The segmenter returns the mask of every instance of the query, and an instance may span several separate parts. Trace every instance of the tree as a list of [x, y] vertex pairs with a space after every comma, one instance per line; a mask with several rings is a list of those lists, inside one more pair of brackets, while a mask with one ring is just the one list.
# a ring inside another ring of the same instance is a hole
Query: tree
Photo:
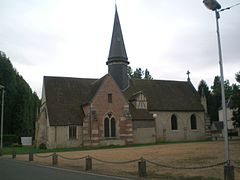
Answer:
[[236, 81], [240, 83], [240, 71], [236, 73], [235, 76]]
[[209, 88], [207, 84], [204, 80], [201, 80], [198, 86], [198, 92], [201, 97], [202, 95], [202, 91], [203, 91], [206, 97], [210, 94]]
[[136, 69], [133, 73], [133, 78], [138, 79], [142, 79], [142, 78], [144, 74], [144, 73], [141, 68], [136, 68]]
[[14, 134], [18, 136], [34, 136], [34, 127], [38, 109], [40, 101], [35, 92], [33, 93], [29, 85], [28, 84], [12, 65], [9, 58], [6, 55], [6, 54], [0, 51], [0, 84], [4, 85], [6, 91], [5, 95], [4, 116], [4, 134]]
[[[233, 89], [233, 93], [232, 97], [233, 103], [233, 115], [232, 120], [234, 121], [234, 125], [237, 127], [240, 127], [240, 90], [239, 86], [235, 84]], [[240, 83], [240, 70], [239, 72], [235, 74], [235, 78], [238, 83]]]
[[207, 84], [204, 80], [201, 80], [198, 87], [198, 92], [200, 96], [202, 96], [202, 92], [204, 92], [207, 102], [207, 111], [210, 117], [212, 123], [212, 121], [217, 121], [218, 119], [218, 114], [217, 112], [218, 108], [216, 102], [216, 100], [213, 94], [210, 90]]
[[[211, 121], [218, 121], [219, 119], [218, 114], [218, 110], [221, 106], [222, 104], [221, 97], [221, 83], [220, 78], [219, 76], [215, 76], [213, 84], [211, 87], [211, 89], [210, 91], [205, 81], [203, 80], [200, 81], [198, 88], [199, 95], [201, 96], [202, 90], [203, 88], [206, 97], [207, 99], [207, 110], [210, 117]], [[226, 99], [228, 99], [233, 95], [234, 89], [234, 88], [236, 89], [233, 84], [232, 87], [227, 79], [224, 83], [225, 95]]]
[[153, 79], [151, 75], [150, 76], [150, 72], [146, 69], [144, 73], [144, 79], [151, 80]]
[[144, 72], [141, 68], [136, 68], [134, 72], [130, 66], [128, 66], [127, 72], [129, 77], [135, 79], [146, 79], [150, 80], [153, 79], [151, 75], [150, 74], [150, 73], [146, 68]]

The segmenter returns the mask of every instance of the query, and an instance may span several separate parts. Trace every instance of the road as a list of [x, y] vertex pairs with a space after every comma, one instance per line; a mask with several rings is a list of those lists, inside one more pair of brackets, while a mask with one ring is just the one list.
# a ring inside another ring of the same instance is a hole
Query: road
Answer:
[[126, 178], [115, 177], [111, 176], [98, 175], [96, 174], [83, 172], [79, 171], [62, 169], [62, 168], [53, 167], [49, 167], [35, 164], [36, 163], [24, 162], [18, 161], [10, 159], [0, 158], [0, 180], [82, 180], [126, 180]]

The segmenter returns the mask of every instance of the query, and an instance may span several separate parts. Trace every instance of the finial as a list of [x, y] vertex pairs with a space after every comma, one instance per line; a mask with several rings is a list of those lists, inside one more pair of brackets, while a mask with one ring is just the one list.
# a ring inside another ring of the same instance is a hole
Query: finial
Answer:
[[117, 0], [115, 0], [115, 9], [117, 9]]
[[190, 76], [190, 71], [188, 70], [186, 74], [187, 74], [187, 77], [188, 75], [187, 81], [190, 81], [190, 77], [189, 74]]

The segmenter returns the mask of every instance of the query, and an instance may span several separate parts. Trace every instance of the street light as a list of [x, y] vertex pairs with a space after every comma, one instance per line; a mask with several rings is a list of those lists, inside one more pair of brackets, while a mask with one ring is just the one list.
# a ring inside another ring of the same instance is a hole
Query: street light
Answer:
[[220, 71], [221, 89], [222, 105], [223, 113], [224, 130], [223, 128], [224, 136], [224, 159], [227, 164], [224, 165], [224, 179], [232, 179], [232, 175], [234, 179], [234, 175], [233, 166], [230, 166], [229, 153], [228, 134], [227, 122], [226, 109], [225, 95], [224, 86], [223, 64], [222, 61], [222, 54], [219, 29], [219, 24], [218, 19], [219, 21], [220, 16], [219, 12], [225, 10], [225, 9], [229, 9], [231, 8], [226, 8], [221, 10], [221, 5], [215, 0], [203, 0], [204, 5], [209, 9], [213, 11], [215, 11], [216, 19], [217, 34], [218, 46], [219, 59]]
[[1, 139], [0, 150], [4, 149], [3, 148], [3, 119], [4, 105], [4, 97], [5, 89], [4, 91], [5, 87], [1, 85], [0, 84], [0, 88], [2, 91], [2, 98], [1, 113]]

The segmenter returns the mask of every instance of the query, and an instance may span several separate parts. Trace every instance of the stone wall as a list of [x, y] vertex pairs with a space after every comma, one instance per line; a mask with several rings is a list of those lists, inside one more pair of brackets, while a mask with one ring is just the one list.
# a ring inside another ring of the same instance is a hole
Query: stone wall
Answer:
[[133, 140], [134, 144], [140, 144], [151, 143], [155, 143], [156, 141], [155, 127], [153, 128], [137, 128], [133, 130]]
[[82, 139], [83, 139], [82, 136], [83, 133], [82, 130], [83, 129], [82, 126], [77, 126], [77, 138], [75, 139], [69, 139], [69, 126], [51, 126], [49, 127], [48, 128], [48, 140], [47, 144], [48, 148], [68, 148], [77, 147], [81, 147], [83, 142]]
[[[204, 112], [152, 112], [152, 113], [157, 115], [156, 120], [155, 118], [156, 126], [156, 133], [157, 141], [176, 141], [193, 140], [197, 140], [206, 139], [205, 130], [205, 123]], [[178, 124], [178, 129], [176, 130], [172, 130], [171, 127], [171, 117], [173, 114], [176, 115]], [[193, 113], [196, 117], [197, 125], [197, 129], [191, 129], [191, 123], [190, 118]]]
[[36, 128], [35, 133], [35, 143], [38, 148], [41, 143], [45, 144], [46, 146], [47, 140], [47, 111], [45, 107], [43, 108], [41, 108], [41, 109], [38, 120], [37, 120], [35, 124]]

